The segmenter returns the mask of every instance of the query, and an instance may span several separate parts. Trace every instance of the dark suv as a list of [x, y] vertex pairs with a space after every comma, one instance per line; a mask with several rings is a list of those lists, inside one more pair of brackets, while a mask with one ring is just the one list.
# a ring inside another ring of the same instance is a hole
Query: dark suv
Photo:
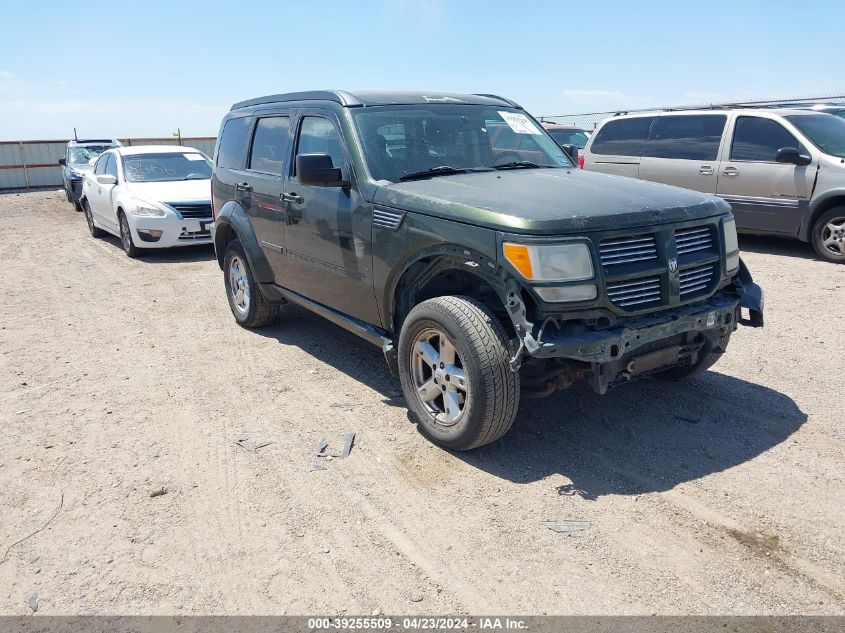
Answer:
[[[271, 324], [284, 300], [299, 304], [381, 346], [390, 369], [400, 377], [405, 397], [422, 433], [444, 447], [470, 450], [505, 435], [515, 418], [521, 390], [537, 397], [586, 379], [598, 393], [648, 374], [675, 379], [702, 372], [720, 358], [738, 322], [762, 326], [762, 294], [740, 260], [731, 207], [716, 197], [658, 184], [581, 171], [531, 116], [511, 100], [489, 95], [326, 91], [275, 95], [237, 103], [222, 121], [212, 182], [215, 246], [232, 312], [239, 325], [250, 328]], [[524, 140], [498, 147], [503, 129]]]
[[85, 173], [89, 172], [93, 169], [91, 161], [107, 150], [121, 146], [120, 142], [115, 139], [89, 139], [85, 140], [70, 140], [66, 146], [65, 156], [59, 159], [58, 163], [62, 168], [62, 174], [63, 184], [68, 202], [72, 202], [78, 212], [83, 210], [80, 201], [82, 191], [82, 184]]

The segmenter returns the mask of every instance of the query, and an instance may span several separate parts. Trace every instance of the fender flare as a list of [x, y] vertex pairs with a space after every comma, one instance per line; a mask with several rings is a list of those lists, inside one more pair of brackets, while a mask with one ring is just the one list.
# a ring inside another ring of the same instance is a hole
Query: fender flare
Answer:
[[255, 280], [261, 284], [274, 282], [274, 276], [269, 263], [260, 245], [251, 223], [242, 206], [234, 201], [228, 201], [220, 210], [215, 219], [213, 239], [215, 251], [219, 265], [222, 270], [225, 247], [228, 242], [223, 241], [226, 232], [222, 228], [227, 227], [233, 232], [242, 245]]
[[815, 222], [819, 215], [832, 206], [839, 206], [835, 203], [832, 205], [828, 204], [833, 200], [839, 200], [844, 207], [845, 205], [845, 188], [838, 188], [829, 190], [812, 200], [808, 211], [805, 215], [800, 226], [798, 236], [802, 241], [809, 241], [812, 229]]

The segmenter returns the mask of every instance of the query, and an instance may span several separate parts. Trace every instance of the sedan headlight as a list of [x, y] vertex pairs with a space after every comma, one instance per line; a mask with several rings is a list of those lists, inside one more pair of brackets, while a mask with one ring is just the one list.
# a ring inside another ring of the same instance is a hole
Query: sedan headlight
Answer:
[[723, 220], [724, 243], [726, 256], [726, 272], [731, 272], [736, 270], [739, 266], [740, 259], [738, 241], [735, 219], [731, 218]]
[[155, 217], [164, 217], [168, 214], [166, 210], [152, 203], [140, 200], [136, 200], [134, 205], [130, 206], [129, 213], [136, 216]]
[[522, 244], [506, 242], [503, 246], [504, 255], [508, 262], [527, 280], [543, 282], [562, 281], [574, 281], [592, 279], [594, 275], [591, 253], [589, 248], [585, 243], [575, 242], [560, 244]]

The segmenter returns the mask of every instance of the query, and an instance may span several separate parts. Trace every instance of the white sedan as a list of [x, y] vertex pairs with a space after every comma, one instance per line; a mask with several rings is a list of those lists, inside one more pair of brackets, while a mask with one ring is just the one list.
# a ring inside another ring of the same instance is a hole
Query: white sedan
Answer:
[[138, 255], [140, 249], [162, 248], [211, 243], [210, 227], [212, 221], [210, 182], [212, 168], [210, 160], [195, 148], [163, 145], [159, 146], [134, 146], [115, 148], [101, 154], [94, 165], [94, 169], [85, 175], [81, 201], [92, 237], [101, 237], [106, 231], [120, 238], [126, 254], [130, 257]]

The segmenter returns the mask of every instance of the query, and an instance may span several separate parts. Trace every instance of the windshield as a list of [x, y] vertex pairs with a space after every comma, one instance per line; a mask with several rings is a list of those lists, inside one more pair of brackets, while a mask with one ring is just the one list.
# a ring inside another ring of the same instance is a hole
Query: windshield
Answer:
[[785, 117], [795, 126], [817, 147], [825, 153], [845, 159], [845, 119], [829, 114], [813, 114], [811, 115], [794, 115]]
[[574, 145], [583, 150], [589, 138], [588, 134], [585, 132], [580, 130], [562, 129], [556, 129], [548, 129], [547, 131], [552, 138], [562, 145]]
[[109, 145], [102, 145], [100, 146], [78, 146], [69, 148], [69, 160], [68, 162], [76, 164], [87, 164], [92, 158], [96, 158], [105, 151], [113, 147]]
[[473, 105], [430, 104], [417, 106], [380, 106], [355, 109], [353, 115], [371, 173], [375, 179], [397, 182], [404, 176], [443, 167], [454, 169], [436, 172], [440, 174], [463, 170], [489, 169], [521, 163], [518, 167], [568, 167], [573, 165], [560, 147], [547, 136], [544, 130], [523, 112], [515, 109]]
[[127, 182], [158, 182], [203, 179], [210, 179], [212, 170], [210, 161], [200, 153], [194, 152], [165, 152], [159, 153], [127, 154], [122, 157], [125, 177]]

